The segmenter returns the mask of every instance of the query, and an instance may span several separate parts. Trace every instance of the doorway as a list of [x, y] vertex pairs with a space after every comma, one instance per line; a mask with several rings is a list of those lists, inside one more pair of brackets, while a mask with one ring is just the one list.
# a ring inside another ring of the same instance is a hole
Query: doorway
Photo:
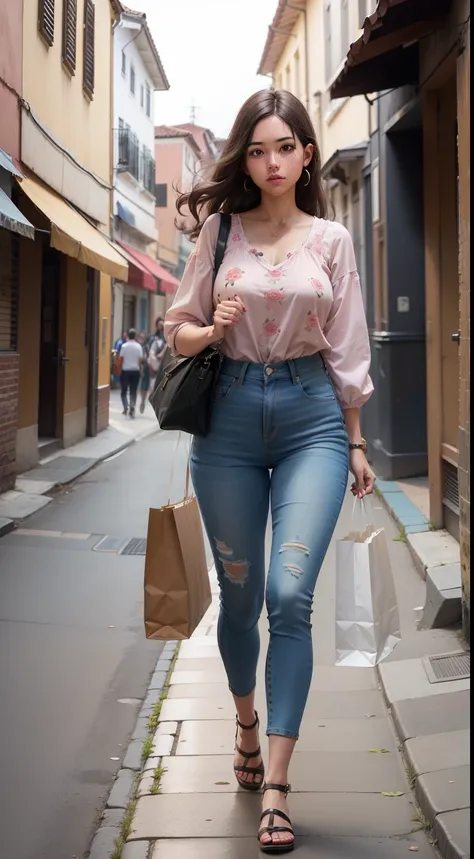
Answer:
[[123, 330], [126, 331], [130, 330], [130, 328], [135, 328], [136, 322], [136, 297], [124, 294], [123, 301]]
[[60, 253], [46, 244], [43, 248], [42, 269], [41, 315], [39, 383], [38, 432], [39, 440], [52, 440], [60, 437], [60, 428], [58, 418], [58, 402], [59, 374], [62, 368], [64, 357], [59, 347], [60, 299], [61, 257]]

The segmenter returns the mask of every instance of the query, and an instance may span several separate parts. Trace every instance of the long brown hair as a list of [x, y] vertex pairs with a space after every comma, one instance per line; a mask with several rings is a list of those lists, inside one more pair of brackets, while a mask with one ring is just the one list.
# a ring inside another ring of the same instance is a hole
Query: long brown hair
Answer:
[[251, 96], [240, 109], [221, 155], [208, 179], [199, 181], [189, 192], [179, 194], [176, 205], [179, 213], [183, 216], [191, 215], [195, 222], [194, 226], [186, 228], [184, 224], [176, 224], [193, 239], [197, 238], [207, 217], [211, 214], [221, 212], [230, 214], [248, 211], [257, 207], [262, 199], [260, 189], [250, 180], [246, 183], [248, 192], [244, 186], [247, 175], [243, 169], [247, 149], [256, 125], [265, 118], [275, 115], [288, 125], [304, 147], [312, 143], [314, 150], [312, 160], [307, 166], [310, 176], [309, 183], [305, 173], [296, 183], [296, 206], [309, 215], [325, 218], [327, 213], [327, 203], [321, 180], [321, 156], [314, 129], [308, 113], [300, 101], [291, 93], [285, 90], [262, 90]]

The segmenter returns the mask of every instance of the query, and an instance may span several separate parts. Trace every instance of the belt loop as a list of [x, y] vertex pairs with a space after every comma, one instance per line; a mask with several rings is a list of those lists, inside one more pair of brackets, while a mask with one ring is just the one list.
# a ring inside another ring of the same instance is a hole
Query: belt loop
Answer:
[[247, 370], [249, 366], [250, 362], [246, 361], [248, 362], [244, 362], [239, 375], [237, 384], [240, 386], [243, 384]]
[[289, 359], [287, 362], [290, 372], [293, 384], [297, 384], [298, 376], [296, 371], [295, 362], [293, 359]]

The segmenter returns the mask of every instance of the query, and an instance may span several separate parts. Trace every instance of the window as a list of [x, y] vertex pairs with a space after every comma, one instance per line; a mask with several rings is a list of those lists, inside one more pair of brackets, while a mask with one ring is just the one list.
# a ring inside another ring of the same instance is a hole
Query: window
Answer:
[[144, 106], [144, 91], [145, 93], [144, 87], [145, 86], [141, 85], [140, 90], [140, 105], [142, 109]]
[[167, 207], [167, 184], [155, 184], [155, 195], [156, 207]]
[[62, 48], [62, 59], [64, 64], [71, 74], [75, 74], [76, 64], [76, 51], [77, 29], [77, 0], [63, 0], [63, 25]]
[[54, 41], [55, 6], [55, 0], [38, 0], [38, 29], [41, 35], [46, 42], [48, 46], [52, 46]]
[[301, 77], [300, 60], [300, 56], [299, 51], [296, 51], [294, 58], [294, 70], [295, 90], [295, 94], [298, 99], [301, 99]]
[[331, 4], [329, 0], [325, 0], [324, 13], [324, 25], [325, 47], [325, 73], [327, 82], [331, 79], [333, 66], [332, 61], [332, 49], [331, 26]]
[[341, 60], [345, 59], [349, 49], [350, 40], [349, 29], [349, 7], [348, 0], [342, 0], [341, 5]]
[[148, 83], [146, 85], [146, 115], [151, 118], [151, 89]]
[[121, 70], [122, 76], [126, 77], [127, 64], [126, 55], [124, 50], [122, 50], [121, 57]]
[[380, 198], [379, 175], [379, 164], [378, 159], [372, 164], [372, 219], [373, 223], [377, 223], [380, 219]]
[[93, 98], [95, 77], [95, 6], [93, 0], [85, 0], [84, 13], [84, 49], [83, 72], [83, 89], [89, 98]]
[[15, 351], [17, 347], [18, 323], [19, 262], [19, 236], [3, 228], [0, 232], [0, 352]]
[[130, 71], [130, 91], [132, 95], [135, 95], [136, 79], [135, 69], [133, 65], [134, 64], [131, 64]]

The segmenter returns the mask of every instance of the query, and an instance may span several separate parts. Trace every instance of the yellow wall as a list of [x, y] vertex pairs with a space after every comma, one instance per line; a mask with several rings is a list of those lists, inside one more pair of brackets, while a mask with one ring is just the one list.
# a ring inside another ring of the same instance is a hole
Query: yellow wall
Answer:
[[82, 87], [84, 0], [77, 0], [77, 31], [76, 74], [72, 77], [62, 64], [62, 2], [55, 2], [55, 37], [53, 46], [48, 48], [38, 32], [38, 0], [24, 0], [23, 49], [23, 96], [48, 130], [72, 153], [77, 160], [106, 182], [110, 182], [110, 127], [112, 87], [110, 83], [113, 15], [109, 0], [95, 0], [95, 90], [92, 102], [85, 96]]
[[[329, 82], [325, 78], [325, 56], [326, 44], [324, 36], [324, 0], [310, 0], [307, 4], [309, 94], [309, 112], [314, 125], [324, 164], [338, 148], [368, 140], [368, 105], [363, 96], [331, 102], [328, 89]], [[292, 30], [296, 37], [289, 37], [281, 57], [275, 69], [274, 78], [276, 88], [290, 89], [296, 96], [295, 63], [295, 52], [300, 55], [301, 100], [305, 103], [306, 94], [305, 79], [305, 55], [304, 16], [300, 14]], [[287, 85], [287, 72], [288, 66], [290, 71], [290, 86]], [[355, 31], [351, 36], [351, 41], [355, 40], [359, 34]], [[315, 94], [321, 92], [321, 101]], [[351, 9], [352, 17], [355, 10]]]
[[[100, 273], [100, 305], [99, 309], [98, 342], [99, 365], [98, 378], [98, 387], [110, 385], [110, 368], [111, 342], [112, 335], [111, 330], [112, 304], [111, 278], [107, 275]], [[105, 328], [105, 339], [103, 336]]]

